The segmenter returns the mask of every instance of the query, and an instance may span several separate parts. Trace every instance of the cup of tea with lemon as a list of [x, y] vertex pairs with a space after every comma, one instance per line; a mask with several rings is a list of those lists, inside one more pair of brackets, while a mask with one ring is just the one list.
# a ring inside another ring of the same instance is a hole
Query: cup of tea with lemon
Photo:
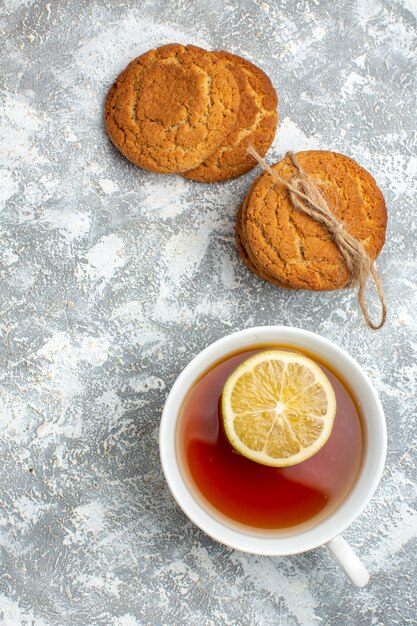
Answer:
[[372, 496], [381, 477], [386, 455], [386, 426], [382, 406], [372, 383], [356, 361], [336, 344], [318, 335], [301, 329], [279, 326], [248, 329], [229, 335], [207, 347], [188, 364], [174, 384], [165, 403], [160, 427], [160, 450], [162, 466], [169, 488], [182, 509], [193, 522], [214, 539], [236, 549], [256, 554], [275, 555], [295, 554], [325, 545], [354, 584], [364, 586], [370, 578], [367, 571], [341, 534], [361, 512]]

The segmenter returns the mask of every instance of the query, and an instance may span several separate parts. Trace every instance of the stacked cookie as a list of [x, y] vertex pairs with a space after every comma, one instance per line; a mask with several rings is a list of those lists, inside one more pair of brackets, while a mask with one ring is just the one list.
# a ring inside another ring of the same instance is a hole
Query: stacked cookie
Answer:
[[277, 122], [277, 96], [269, 78], [258, 68], [247, 60], [226, 52], [211, 52], [192, 46], [170, 44], [147, 52], [132, 61], [116, 80], [108, 94], [105, 107], [105, 122], [107, 131], [115, 146], [133, 163], [147, 170], [168, 174], [179, 173], [190, 179], [205, 182], [221, 181], [236, 177], [255, 167], [256, 162], [247, 152], [247, 146], [253, 146], [259, 154], [264, 155], [274, 139]]
[[[350, 274], [340, 251], [328, 229], [315, 219], [294, 208], [287, 185], [276, 182], [269, 173], [265, 172], [256, 179], [250, 188], [239, 210], [237, 217], [237, 244], [240, 255], [247, 266], [258, 276], [281, 287], [292, 289], [305, 289], [319, 291], [339, 289], [349, 282]], [[351, 235], [361, 242], [370, 259], [377, 258], [384, 244], [387, 219], [386, 207], [383, 196], [372, 176], [352, 159], [336, 153], [324, 151], [308, 151], [299, 153], [295, 156], [303, 171], [313, 179], [336, 217]], [[280, 178], [289, 182], [297, 172], [293, 160], [287, 157], [272, 167]]]

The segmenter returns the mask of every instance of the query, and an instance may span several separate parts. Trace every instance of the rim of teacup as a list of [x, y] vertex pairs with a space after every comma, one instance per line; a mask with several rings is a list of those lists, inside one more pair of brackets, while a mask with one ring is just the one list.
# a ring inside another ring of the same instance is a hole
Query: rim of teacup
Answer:
[[[262, 326], [242, 330], [229, 334], [206, 347], [189, 362], [178, 376], [167, 397], [162, 413], [159, 438], [161, 464], [169, 488], [178, 505], [193, 523], [214, 540], [243, 552], [266, 555], [288, 555], [304, 552], [324, 544], [347, 529], [361, 513], [372, 497], [380, 481], [385, 463], [387, 441], [386, 424], [383, 408], [375, 388], [366, 373], [353, 357], [334, 342], [315, 333], [300, 328], [285, 326]], [[364, 418], [365, 440], [365, 452], [358, 478], [347, 496], [331, 514], [317, 523], [300, 530], [273, 533], [245, 527], [226, 521], [201, 499], [181, 470], [176, 447], [176, 430], [182, 404], [189, 391], [204, 372], [221, 359], [239, 349], [267, 343], [289, 345], [309, 350], [333, 365], [350, 386], [360, 406]]]

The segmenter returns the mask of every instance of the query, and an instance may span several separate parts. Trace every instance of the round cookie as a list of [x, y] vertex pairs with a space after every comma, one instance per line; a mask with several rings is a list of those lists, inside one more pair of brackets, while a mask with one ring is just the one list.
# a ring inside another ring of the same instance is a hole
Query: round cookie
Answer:
[[[289, 288], [322, 291], [344, 287], [349, 282], [349, 274], [342, 256], [327, 229], [321, 224], [293, 207], [286, 186], [272, 181], [270, 174], [264, 173], [253, 184], [248, 201], [242, 205], [240, 236], [246, 253], [257, 273], [271, 282]], [[376, 259], [384, 245], [387, 217], [384, 199], [372, 176], [352, 159], [336, 153], [321, 151], [299, 152], [295, 155], [304, 171], [316, 181], [334, 214], [344, 223], [349, 233], [362, 242], [367, 253], [372, 259]], [[291, 159], [287, 157], [272, 167], [279, 176], [289, 181], [297, 171]]]
[[138, 166], [158, 173], [179, 173], [195, 168], [206, 159], [224, 140], [235, 123], [238, 114], [240, 98], [238, 86], [233, 76], [221, 59], [202, 49], [178, 44], [170, 44], [147, 52], [132, 61], [116, 80], [108, 93], [105, 106], [105, 125], [110, 138], [123, 155]]
[[235, 77], [240, 93], [240, 101], [239, 112], [234, 126], [221, 146], [216, 149], [200, 166], [183, 175], [187, 178], [202, 182], [217, 182], [227, 180], [242, 175], [256, 166], [257, 162], [245, 149], [249, 146], [253, 146], [261, 156], [265, 155], [274, 138], [277, 124], [277, 96], [274, 88], [270, 80], [264, 72], [247, 60], [224, 51], [211, 53], [222, 60]]

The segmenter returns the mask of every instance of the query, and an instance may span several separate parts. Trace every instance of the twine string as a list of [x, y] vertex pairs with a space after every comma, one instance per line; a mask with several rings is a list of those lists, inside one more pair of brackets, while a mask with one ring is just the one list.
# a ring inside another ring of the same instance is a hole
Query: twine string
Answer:
[[[370, 258], [361, 242], [348, 232], [343, 222], [338, 219], [330, 209], [326, 199], [317, 184], [302, 168], [295, 155], [290, 151], [284, 156], [291, 160], [297, 171], [288, 181], [276, 173], [256, 151], [253, 147], [248, 147], [247, 151], [275, 181], [283, 185], [288, 189], [291, 202], [294, 208], [304, 213], [323, 224], [332, 237], [344, 260], [349, 273], [349, 280], [345, 287], [358, 287], [358, 298], [362, 313], [366, 323], [373, 330], [380, 329], [385, 323], [387, 312], [386, 300], [381, 279], [374, 261]], [[381, 307], [381, 317], [379, 323], [372, 323], [365, 297], [367, 279], [372, 276]]]

